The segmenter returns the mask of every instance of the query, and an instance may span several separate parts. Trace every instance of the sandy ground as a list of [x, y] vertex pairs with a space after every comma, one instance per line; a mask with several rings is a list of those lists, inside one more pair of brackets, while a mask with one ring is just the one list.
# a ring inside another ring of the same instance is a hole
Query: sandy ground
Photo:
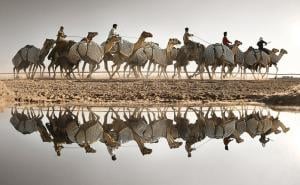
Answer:
[[261, 103], [265, 103], [269, 105], [296, 106], [300, 106], [300, 79], [279, 79], [275, 80], [251, 81], [230, 80], [222, 81], [218, 80], [214, 81], [204, 80], [149, 80], [128, 79], [124, 80], [4, 80], [2, 81], [13, 95], [9, 94], [18, 103], [49, 104], [80, 104], [105, 106], [156, 105], [192, 105], [207, 104], [230, 103], [238, 104], [254, 102]]
[[14, 93], [7, 88], [5, 84], [1, 81], [0, 82], [0, 111], [2, 112], [5, 107], [10, 104], [14, 102]]

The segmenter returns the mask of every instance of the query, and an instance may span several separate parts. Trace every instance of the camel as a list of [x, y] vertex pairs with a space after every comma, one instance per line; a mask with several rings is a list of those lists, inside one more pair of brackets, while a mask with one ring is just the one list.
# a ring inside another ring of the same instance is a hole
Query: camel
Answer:
[[71, 47], [77, 42], [71, 40], [67, 42], [63, 42], [63, 44], [61, 45], [57, 44], [48, 55], [48, 60], [51, 60], [51, 62], [48, 66], [48, 70], [49, 76], [50, 78], [50, 74], [51, 68], [54, 73], [53, 77], [54, 79], [56, 75], [56, 71], [57, 67], [60, 67], [61, 77], [63, 74], [63, 69], [65, 70], [67, 77], [69, 73], [73, 72], [73, 70], [74, 64], [70, 63], [67, 56]]
[[[215, 71], [218, 66], [221, 66], [221, 79], [225, 78], [228, 73], [233, 70], [234, 66], [234, 56], [232, 50], [228, 47], [224, 45], [220, 44], [212, 44], [208, 46], [207, 46], [204, 52], [204, 64], [207, 71], [210, 79], [214, 79], [213, 78], [215, 75]], [[225, 72], [225, 68], [227, 65], [228, 69], [229, 72]], [[210, 74], [209, 67], [210, 66], [211, 66], [212, 72], [212, 74]], [[224, 72], [224, 76], [223, 74]]]
[[[34, 78], [34, 76], [38, 67], [40, 68], [40, 72], [42, 76], [45, 69], [44, 60], [55, 43], [55, 40], [51, 39], [46, 39], [43, 44], [42, 48], [40, 49], [36, 47], [31, 45], [27, 45], [19, 50], [15, 56], [13, 57], [12, 62], [14, 66], [13, 70], [14, 74], [14, 78], [19, 78], [18, 74], [20, 70], [24, 70], [25, 73], [27, 78]], [[25, 72], [29, 66], [29, 73]]]
[[[105, 68], [108, 74], [110, 79], [118, 72], [122, 64], [130, 59], [130, 57], [132, 57], [136, 51], [144, 46], [146, 38], [148, 38], [154, 36], [150, 33], [145, 31], [143, 31], [136, 43], [132, 43], [126, 40], [122, 40], [118, 45], [114, 46], [113, 51], [112, 53], [107, 52], [104, 58], [104, 62]], [[112, 74], [109, 72], [108, 67], [108, 61], [113, 61], [114, 64], [112, 66]], [[115, 71], [114, 68], [114, 67], [116, 67]]]
[[[277, 63], [278, 65], [279, 60], [280, 61], [284, 54], [288, 54], [288, 52], [284, 49], [282, 49], [280, 50], [278, 55], [275, 54], [279, 51], [274, 49], [273, 49], [270, 54], [270, 61], [271, 63], [269, 65], [270, 68], [273, 64], [275, 66], [276, 70], [275, 80], [277, 78], [278, 68]], [[268, 74], [268, 71], [267, 72]]]
[[[155, 71], [156, 67], [157, 64], [158, 66], [158, 75], [159, 79], [162, 74], [163, 74], [165, 78], [168, 78], [167, 74], [166, 69], [168, 65], [172, 65], [173, 64], [173, 60], [175, 60], [177, 55], [177, 49], [174, 47], [182, 42], [175, 38], [170, 38], [165, 49], [161, 49], [158, 45], [158, 44], [150, 42], [151, 43], [146, 43], [144, 47], [138, 50], [130, 59], [126, 64], [124, 68], [124, 72], [126, 69], [127, 65], [130, 65], [131, 69], [134, 69], [137, 65], [138, 71], [142, 76], [141, 67], [145, 65], [147, 61], [149, 61], [147, 73], [146, 77], [147, 76], [148, 77]], [[152, 63], [153, 65], [153, 69], [151, 73], [149, 74]]]
[[[269, 71], [269, 66], [270, 68], [273, 64], [276, 68], [276, 74], [275, 78], [277, 78], [278, 69], [277, 64], [284, 54], [287, 54], [287, 51], [285, 49], [281, 49], [279, 55], [275, 55], [280, 51], [278, 49], [274, 48], [270, 51], [270, 55], [264, 52], [258, 50], [251, 47], [249, 47], [247, 51], [243, 52], [239, 50], [237, 52], [237, 56], [238, 64], [240, 67], [240, 69], [244, 68], [244, 74], [246, 73], [246, 69], [250, 69], [251, 73], [256, 80], [256, 76], [254, 74], [255, 71], [258, 71], [260, 75], [261, 73], [261, 69], [266, 67], [266, 71], [263, 75], [262, 73], [262, 78], [267, 75]], [[242, 77], [242, 73], [241, 71], [241, 75]]]
[[[150, 49], [152, 58], [149, 60], [149, 64], [147, 72], [147, 77], [151, 75], [154, 71], [156, 67], [157, 64], [158, 66], [158, 77], [160, 77], [162, 73], [166, 79], [168, 76], [166, 70], [168, 65], [172, 65], [177, 56], [178, 50], [179, 49], [175, 48], [176, 45], [180, 45], [181, 43], [178, 39], [174, 38], [170, 38], [167, 44], [167, 45], [166, 49], [153, 48], [152, 46], [151, 50], [149, 47], [148, 50]], [[151, 64], [154, 64], [154, 66], [152, 71], [149, 75]], [[150, 52], [145, 49], [146, 53], [148, 53]]]
[[[194, 76], [195, 75], [189, 76], [187, 70], [187, 66], [189, 63], [189, 61], [195, 61], [198, 66], [196, 71], [200, 71], [201, 79], [203, 79], [202, 73], [204, 72], [203, 63], [203, 59], [205, 50], [205, 46], [199, 43], [194, 43], [194, 46], [191, 48], [188, 47], [190, 46], [182, 46], [179, 50], [176, 58], [176, 62], [174, 65], [174, 73], [172, 77], [173, 79], [176, 75], [176, 70], [177, 72], [178, 78], [181, 78], [181, 68], [184, 67], [185, 75], [186, 73], [187, 78], [190, 78]], [[195, 71], [194, 75], [196, 73]]]
[[96, 43], [92, 41], [92, 38], [99, 34], [96, 32], [89, 32], [87, 38], [90, 38], [88, 39], [83, 39], [82, 41], [75, 44], [71, 47], [69, 52], [68, 55], [69, 62], [73, 64], [74, 65], [78, 65], [78, 64], [82, 59], [84, 62], [82, 69], [82, 73], [84, 73], [84, 70], [87, 63], [89, 64], [89, 73], [87, 77], [87, 78], [91, 78], [92, 73], [96, 71], [98, 68], [100, 63], [103, 59], [104, 55], [110, 51], [116, 43], [120, 41], [120, 37], [114, 36], [107, 40], [106, 44], [100, 46]]

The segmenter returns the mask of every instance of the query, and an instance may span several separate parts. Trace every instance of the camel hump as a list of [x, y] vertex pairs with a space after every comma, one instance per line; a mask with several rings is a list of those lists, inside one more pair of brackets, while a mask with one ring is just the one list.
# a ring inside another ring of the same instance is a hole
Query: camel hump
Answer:
[[35, 47], [32, 45], [27, 45], [24, 47], [29, 49]]

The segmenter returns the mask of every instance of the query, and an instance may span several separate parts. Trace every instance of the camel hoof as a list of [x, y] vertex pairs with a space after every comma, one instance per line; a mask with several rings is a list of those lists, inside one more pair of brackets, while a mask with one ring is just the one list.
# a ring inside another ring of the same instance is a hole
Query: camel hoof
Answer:
[[182, 144], [182, 142], [175, 142], [171, 144], [170, 147], [172, 149], [180, 147]]
[[152, 153], [152, 149], [144, 148], [143, 147], [142, 154], [144, 155], [151, 154]]

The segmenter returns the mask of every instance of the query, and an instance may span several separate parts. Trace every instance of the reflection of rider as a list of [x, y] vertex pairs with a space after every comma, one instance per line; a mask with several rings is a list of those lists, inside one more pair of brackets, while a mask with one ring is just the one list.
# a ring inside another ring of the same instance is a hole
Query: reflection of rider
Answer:
[[262, 37], [260, 37], [258, 42], [257, 43], [258, 48], [260, 51], [264, 51], [265, 53], [270, 54], [270, 51], [266, 48], [263, 47], [268, 44], [268, 43], [264, 41]]

